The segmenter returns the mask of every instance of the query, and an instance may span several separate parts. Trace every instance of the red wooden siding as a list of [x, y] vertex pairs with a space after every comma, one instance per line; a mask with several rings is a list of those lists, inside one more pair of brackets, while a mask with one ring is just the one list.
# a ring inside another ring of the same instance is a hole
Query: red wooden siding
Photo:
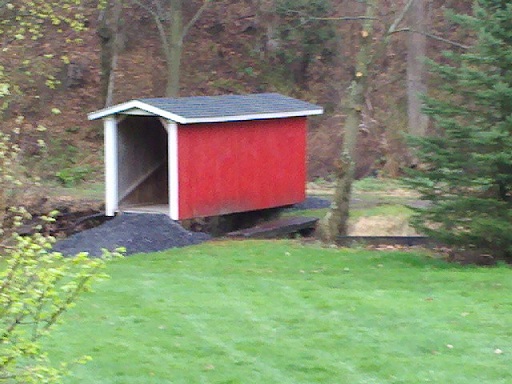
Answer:
[[179, 206], [179, 219], [208, 216], [261, 209], [296, 203], [305, 200], [306, 164], [306, 117], [238, 122], [180, 125], [178, 131]]

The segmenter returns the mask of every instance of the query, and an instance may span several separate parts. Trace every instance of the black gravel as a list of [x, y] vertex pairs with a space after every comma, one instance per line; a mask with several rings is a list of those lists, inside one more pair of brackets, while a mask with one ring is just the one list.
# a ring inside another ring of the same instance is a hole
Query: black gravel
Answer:
[[[188, 231], [165, 215], [145, 214], [121, 214], [97, 227], [80, 232], [58, 242], [54, 245], [54, 250], [67, 255], [74, 255], [80, 252], [88, 252], [90, 256], [101, 256], [103, 248], [113, 250], [119, 247], [125, 247], [128, 255], [138, 253], [147, 253], [165, 250], [171, 248], [182, 247], [201, 243], [213, 238], [205, 233]], [[330, 200], [316, 197], [308, 197], [304, 202], [297, 204], [290, 208], [296, 210], [329, 208]]]
[[307, 197], [305, 201], [301, 203], [296, 204], [291, 207], [291, 209], [297, 210], [316, 209], [329, 208], [331, 204], [331, 201], [327, 199], [323, 198], [315, 197]]
[[145, 214], [121, 214], [97, 227], [75, 234], [55, 244], [54, 250], [67, 255], [74, 255], [80, 252], [88, 252], [90, 256], [100, 256], [103, 248], [113, 250], [118, 247], [125, 247], [127, 250], [126, 254], [155, 252], [171, 248], [188, 246], [201, 243], [210, 239], [210, 235], [204, 233], [188, 231], [165, 215]]

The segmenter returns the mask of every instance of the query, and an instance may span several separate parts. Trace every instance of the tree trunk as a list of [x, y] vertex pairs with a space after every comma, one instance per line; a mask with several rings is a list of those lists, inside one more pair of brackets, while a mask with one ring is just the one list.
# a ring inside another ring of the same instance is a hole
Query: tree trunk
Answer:
[[427, 19], [426, 4], [428, 0], [414, 0], [409, 11], [409, 26], [420, 33], [409, 32], [407, 44], [407, 90], [408, 112], [408, 130], [409, 134], [417, 136], [425, 136], [428, 128], [429, 118], [421, 112], [422, 107], [421, 94], [425, 94], [427, 90], [425, 82], [425, 66], [424, 61], [426, 54], [426, 31]]
[[122, 10], [123, 5], [122, 0], [115, 0], [113, 6], [113, 21], [112, 19], [113, 40], [111, 46], [111, 58], [106, 94], [105, 108], [113, 105], [114, 98], [115, 82], [115, 78], [118, 65], [118, 59], [121, 42], [120, 31], [121, 16]]
[[360, 48], [356, 58], [356, 68], [353, 80], [348, 91], [348, 106], [347, 115], [344, 127], [344, 139], [342, 151], [336, 165], [336, 187], [334, 199], [329, 212], [322, 220], [320, 227], [320, 235], [325, 241], [332, 242], [338, 235], [346, 235], [348, 230], [349, 206], [355, 168], [354, 157], [357, 146], [357, 140], [359, 128], [362, 122], [362, 113], [364, 106], [364, 102], [368, 87], [368, 71], [372, 58], [372, 48], [374, 16], [376, 7], [376, 0], [368, 0], [365, 14], [366, 18], [361, 31]]
[[257, 24], [263, 27], [264, 31], [265, 31], [262, 37], [260, 51], [260, 60], [266, 60], [278, 50], [279, 43], [276, 39], [276, 30], [279, 20], [276, 10], [276, 0], [257, 0], [256, 10]]
[[112, 58], [112, 50], [113, 40], [112, 31], [108, 22], [109, 16], [109, 8], [107, 4], [104, 10], [101, 11], [99, 18], [99, 24], [96, 32], [100, 40], [100, 80], [101, 96], [106, 99], [107, 95], [111, 66]]
[[183, 19], [182, 0], [171, 0], [171, 24], [169, 30], [169, 47], [166, 58], [167, 64], [167, 76], [166, 97], [179, 97], [180, 77], [181, 61], [183, 42]]

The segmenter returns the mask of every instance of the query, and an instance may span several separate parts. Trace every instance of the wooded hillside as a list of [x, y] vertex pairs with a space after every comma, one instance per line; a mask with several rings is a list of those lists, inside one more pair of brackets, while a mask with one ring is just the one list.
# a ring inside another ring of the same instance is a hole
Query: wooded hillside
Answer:
[[[312, 121], [309, 137], [309, 178], [329, 178], [341, 143], [346, 112], [347, 90], [356, 70], [365, 5], [355, 0], [217, 0], [213, 1], [109, 0], [103, 2], [84, 0], [69, 7], [56, 7], [56, 12], [79, 14], [85, 30], [76, 31], [33, 12], [35, 2], [24, 0], [18, 4], [2, 2], [0, 8], [3, 17], [24, 20], [29, 14], [48, 31], [36, 40], [17, 32], [11, 36], [4, 36], [4, 50], [0, 59], [4, 76], [10, 76], [14, 84], [2, 97], [10, 102], [3, 114], [2, 131], [6, 132], [14, 127], [19, 116], [25, 116], [18, 139], [25, 159], [32, 169], [47, 177], [53, 177], [63, 170], [86, 173], [92, 178], [102, 173], [102, 134], [100, 124], [87, 122], [86, 113], [105, 106], [110, 80], [113, 103], [140, 97], [157, 97], [169, 94], [168, 79], [170, 83], [179, 68], [179, 95], [213, 95], [231, 93], [278, 92], [323, 105], [326, 115]], [[423, 54], [437, 59], [442, 49], [461, 49], [472, 40], [445, 17], [445, 11], [470, 12], [468, 1], [444, 1], [434, 0], [396, 1], [378, 0], [374, 23], [375, 33], [371, 42], [375, 56], [368, 75], [369, 87], [364, 96], [363, 123], [359, 128], [356, 176], [362, 176], [382, 172], [395, 175], [411, 164], [401, 134], [426, 124], [410, 96], [422, 91], [436, 92], [436, 84], [430, 84], [424, 72]], [[172, 47], [179, 45], [182, 37], [181, 66], [173, 65]], [[45, 139], [46, 149], [41, 149], [37, 142]]]

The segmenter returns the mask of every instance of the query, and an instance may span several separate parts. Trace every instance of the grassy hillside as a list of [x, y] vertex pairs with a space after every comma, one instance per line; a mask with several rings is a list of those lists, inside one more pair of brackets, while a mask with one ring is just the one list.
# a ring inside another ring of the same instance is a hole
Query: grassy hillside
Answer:
[[383, 252], [326, 248], [286, 241], [241, 241], [237, 242], [215, 242], [199, 246], [153, 254], [135, 256], [114, 262], [109, 267], [111, 279], [98, 284], [95, 292], [84, 297], [79, 305], [66, 315], [66, 324], [59, 326], [48, 341], [51, 358], [56, 361], [83, 354], [92, 355], [93, 361], [84, 366], [74, 367], [67, 383], [405, 383], [508, 383], [512, 381], [510, 367], [512, 311], [510, 269], [504, 266], [484, 269], [461, 267], [415, 252]]

